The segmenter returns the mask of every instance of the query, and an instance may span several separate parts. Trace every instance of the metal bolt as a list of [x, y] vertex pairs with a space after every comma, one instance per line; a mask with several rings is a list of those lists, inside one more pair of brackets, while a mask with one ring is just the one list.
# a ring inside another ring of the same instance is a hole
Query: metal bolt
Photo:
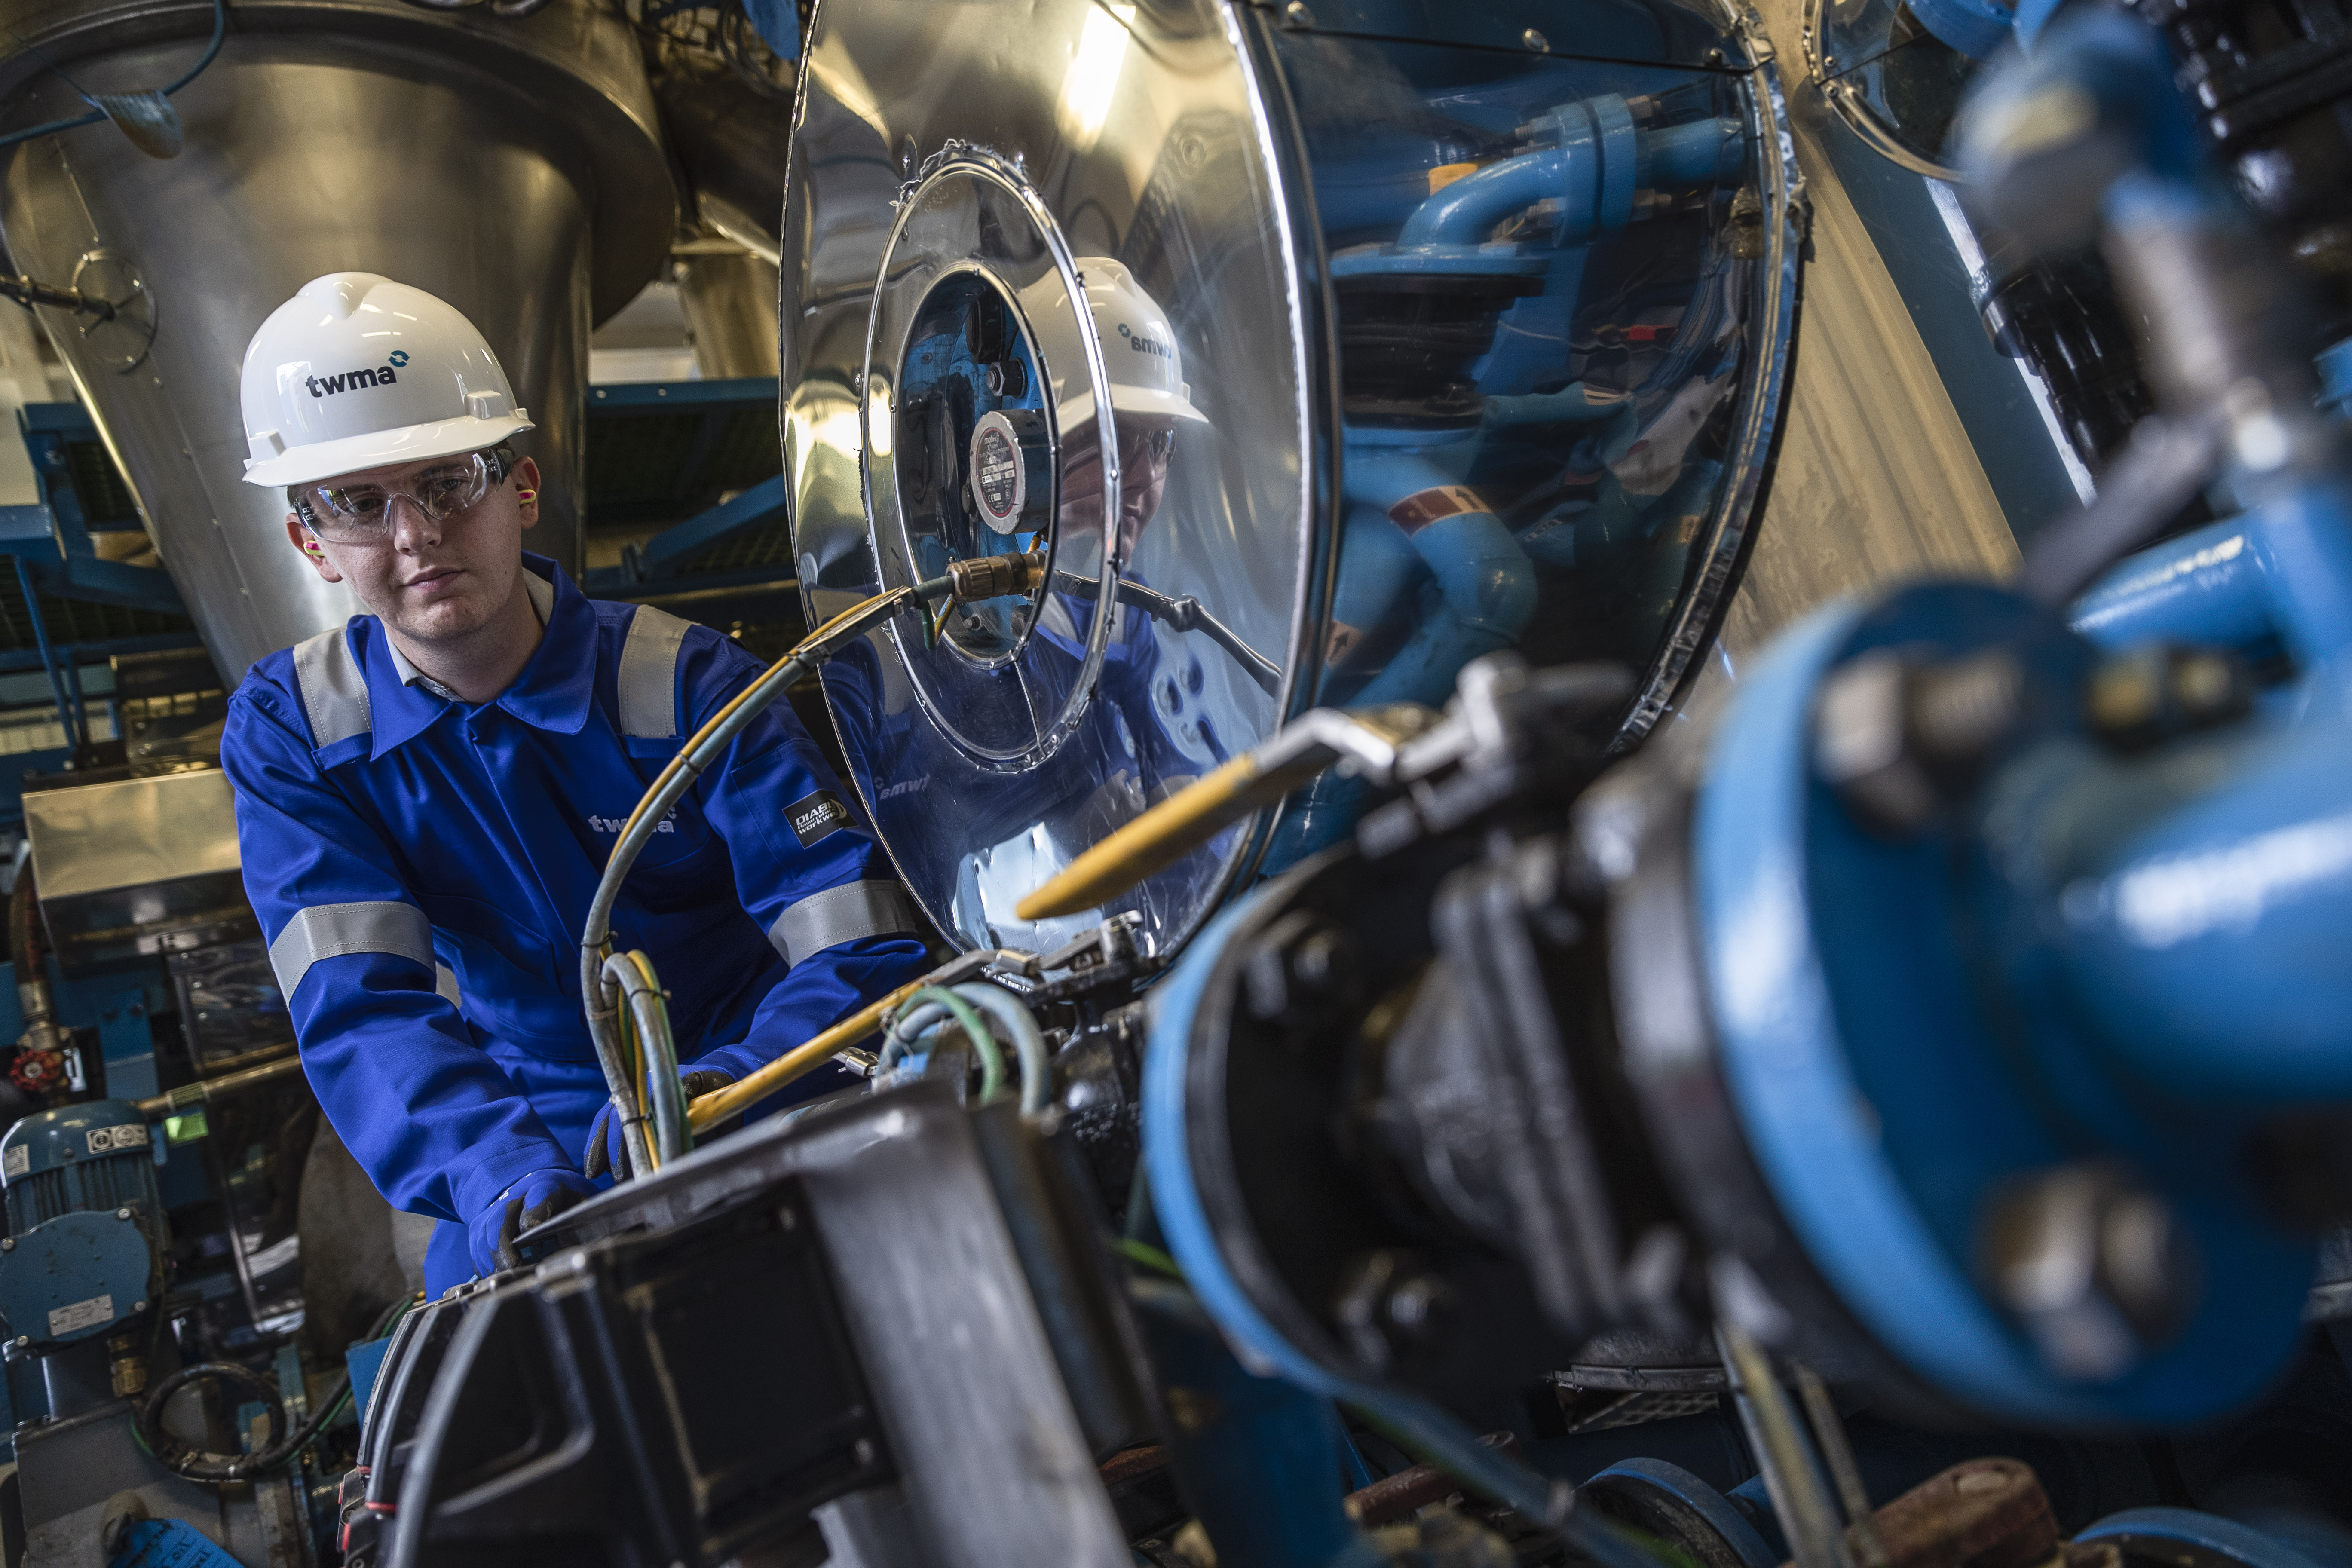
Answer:
[[142, 1299], [134, 1302], [132, 1310], [134, 1313], [145, 1310], [148, 1303]]
[[2105, 659], [2090, 678], [2084, 712], [2091, 729], [2103, 742], [2120, 751], [2142, 750], [2177, 735], [2234, 720], [2252, 708], [2254, 681], [2244, 661], [2222, 650], [2154, 645]]
[[1855, 817], [1876, 833], [1898, 837], [1924, 826], [1946, 800], [1969, 787], [1997, 752], [2016, 734], [2025, 715], [2025, 674], [2014, 656], [2000, 648], [1941, 663], [1914, 663], [1890, 648], [1862, 653], [1833, 670], [1823, 683], [1815, 718], [1815, 765], [1822, 779], [1832, 785]]
[[2195, 1245], [2165, 1200], [2109, 1163], [2084, 1163], [2059, 1168], [2018, 1184], [1996, 1202], [1982, 1230], [1983, 1267], [1998, 1299], [2021, 1321], [2050, 1368], [2071, 1380], [2097, 1381], [2118, 1376], [2187, 1323], [2201, 1289]]
[[116, 1216], [119, 1220], [130, 1220], [132, 1216], [131, 1211], [128, 1206], [117, 1208]]
[[1443, 1278], [1422, 1269], [1412, 1255], [1382, 1249], [1364, 1255], [1352, 1266], [1334, 1303], [1334, 1317], [1357, 1357], [1373, 1367], [1387, 1368], [1400, 1348], [1430, 1339], [1442, 1327], [1453, 1292]]
[[29, 1340], [27, 1336], [19, 1335], [13, 1342], [20, 1349], [29, 1346]]
[[1549, 46], [1547, 38], [1542, 33], [1532, 27], [1524, 30], [1522, 37], [1523, 45], [1529, 50], [1538, 53], [1549, 53]]
[[15, 1238], [0, 1238], [0, 1252], [13, 1251], [16, 1245]]
[[1312, 19], [1310, 12], [1302, 0], [1289, 0], [1284, 10], [1285, 21], [1294, 26], [1305, 27], [1311, 25]]
[[1307, 910], [1297, 910], [1275, 921], [1258, 940], [1246, 963], [1244, 978], [1248, 1007], [1255, 1016], [1267, 1021], [1330, 1005], [1349, 992], [1356, 969], [1354, 944], [1348, 934]]
[[870, 1440], [860, 1437], [854, 1445], [853, 1453], [856, 1463], [861, 1466], [871, 1465], [876, 1456], [876, 1451]]

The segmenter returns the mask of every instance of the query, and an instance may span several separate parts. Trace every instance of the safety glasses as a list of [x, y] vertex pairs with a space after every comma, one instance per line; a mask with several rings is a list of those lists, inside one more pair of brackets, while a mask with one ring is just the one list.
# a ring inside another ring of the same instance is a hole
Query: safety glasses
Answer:
[[1121, 418], [1117, 421], [1120, 463], [1123, 473], [1139, 473], [1148, 465], [1154, 467], [1164, 466], [1172, 451], [1174, 437], [1173, 428], [1144, 426]]
[[509, 470], [502, 451], [471, 453], [437, 462], [391, 486], [378, 484], [318, 485], [298, 488], [293, 500], [306, 527], [329, 542], [368, 545], [390, 537], [394, 500], [405, 500], [428, 524], [439, 525], [481, 503]]

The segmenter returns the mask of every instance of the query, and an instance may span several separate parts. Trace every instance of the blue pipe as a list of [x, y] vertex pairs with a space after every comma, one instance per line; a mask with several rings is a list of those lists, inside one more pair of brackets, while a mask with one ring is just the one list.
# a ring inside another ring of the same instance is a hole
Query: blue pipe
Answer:
[[[214, 27], [206, 50], [193, 68], [161, 91], [165, 98], [172, 96], [201, 74], [217, 57], [225, 37], [226, 0], [214, 0]], [[98, 123], [109, 118], [103, 110], [95, 108], [80, 116], [44, 123], [0, 136], [0, 149], [39, 137]]]
[[2352, 921], [2352, 730], [2339, 710], [2286, 729], [2261, 725], [2126, 768], [2095, 763], [2032, 802], [2040, 821], [2074, 826], [2053, 837], [2066, 859], [2042, 885], [2034, 925], [2055, 936], [2066, 957], [2055, 1002], [2094, 1030], [2112, 1068], [2127, 1080], [2208, 1115], [2240, 1107], [2352, 1100], [2352, 966], [2342, 960]]
[[2352, 418], [2352, 338], [2347, 338], [2323, 351], [2315, 357], [2315, 363], [2322, 383], [2319, 403], [2322, 410], [2341, 418]]
[[1652, 190], [1684, 190], [1707, 187], [1737, 175], [1745, 158], [1738, 122], [1728, 119], [1713, 119], [1639, 133], [1639, 185]]
[[1174, 1284], [1138, 1279], [1129, 1290], [1154, 1370], [1177, 1413], [1170, 1426], [1171, 1458], [1181, 1491], [1214, 1546], [1219, 1564], [1238, 1568], [1375, 1568], [1386, 1559], [1359, 1532], [1343, 1510], [1344, 1431], [1330, 1400], [1280, 1378], [1253, 1375], [1243, 1368], [1192, 1294]]
[[2105, 648], [2120, 648], [2152, 639], [2241, 648], [2253, 647], [2278, 636], [2261, 552], [2252, 545], [2249, 521], [2241, 516], [2216, 522], [2126, 558], [2084, 592], [2067, 612], [2072, 629]]
[[1618, 231], [1632, 221], [1633, 195], [1640, 189], [1680, 190], [1711, 184], [1738, 170], [1742, 157], [1738, 122], [1721, 118], [1653, 132], [1638, 130], [1622, 96], [1608, 95], [1563, 106], [1546, 118], [1559, 138], [1556, 144], [1492, 164], [1446, 186], [1417, 208], [1398, 237], [1399, 247], [1478, 245], [1505, 219], [1547, 199], [1563, 205], [1553, 243], [1565, 246]]
[[[1455, 675], [1472, 658], [1512, 646], [1533, 617], [1538, 597], [1533, 565], [1493, 511], [1482, 509], [1452, 513], [1417, 527], [1396, 522], [1438, 589], [1408, 642], [1351, 701], [1360, 704], [1408, 700], [1441, 706], [1453, 691]], [[1351, 447], [1346, 454], [1345, 493], [1353, 505], [1349, 532], [1378, 525], [1359, 516], [1372, 508], [1392, 519], [1406, 502], [1423, 494], [1459, 492], [1458, 479], [1419, 451]]]
[[2300, 663], [2340, 667], [2352, 648], [2352, 487], [2340, 476], [2329, 475], [2265, 499], [2257, 513], [2251, 535], [2261, 555], [2278, 616], [2280, 633]]

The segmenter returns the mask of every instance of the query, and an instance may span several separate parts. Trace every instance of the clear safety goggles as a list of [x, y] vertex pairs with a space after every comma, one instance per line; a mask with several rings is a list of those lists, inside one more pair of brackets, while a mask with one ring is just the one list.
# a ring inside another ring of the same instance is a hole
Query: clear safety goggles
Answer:
[[[1115, 415], [1118, 458], [1123, 477], [1142, 472], [1149, 468], [1166, 465], [1176, 443], [1174, 428], [1164, 425], [1147, 425], [1136, 420]], [[1072, 461], [1079, 462], [1098, 461], [1099, 452], [1095, 443], [1093, 421], [1087, 420], [1072, 442]]]
[[369, 484], [298, 486], [291, 494], [296, 510], [310, 531], [329, 542], [350, 544], [374, 543], [390, 536], [394, 501], [405, 499], [425, 522], [437, 526], [483, 502], [494, 486], [503, 481], [511, 467], [512, 454], [504, 447], [490, 451], [467, 454], [438, 461], [394, 485]]

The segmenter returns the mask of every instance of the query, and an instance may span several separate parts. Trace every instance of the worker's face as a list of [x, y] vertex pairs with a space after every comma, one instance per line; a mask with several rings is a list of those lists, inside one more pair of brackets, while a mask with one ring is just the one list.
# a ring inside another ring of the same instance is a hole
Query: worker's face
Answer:
[[[1130, 560], [1140, 533], [1157, 511], [1165, 489], [1175, 434], [1171, 421], [1147, 420], [1114, 412], [1118, 438], [1121, 507], [1118, 545], [1119, 561]], [[1104, 501], [1101, 454], [1097, 423], [1089, 417], [1067, 434], [1062, 447], [1062, 494], [1060, 523], [1064, 542], [1101, 537]]]
[[513, 599], [520, 569], [520, 534], [538, 521], [540, 474], [533, 460], [524, 457], [502, 481], [491, 484], [479, 501], [434, 521], [414, 499], [450, 460], [442, 458], [361, 471], [326, 480], [321, 488], [354, 489], [374, 487], [391, 496], [380, 538], [355, 543], [316, 535], [291, 511], [285, 518], [289, 538], [325, 581], [350, 584], [367, 608], [402, 635], [426, 643], [458, 641], [488, 626]]

